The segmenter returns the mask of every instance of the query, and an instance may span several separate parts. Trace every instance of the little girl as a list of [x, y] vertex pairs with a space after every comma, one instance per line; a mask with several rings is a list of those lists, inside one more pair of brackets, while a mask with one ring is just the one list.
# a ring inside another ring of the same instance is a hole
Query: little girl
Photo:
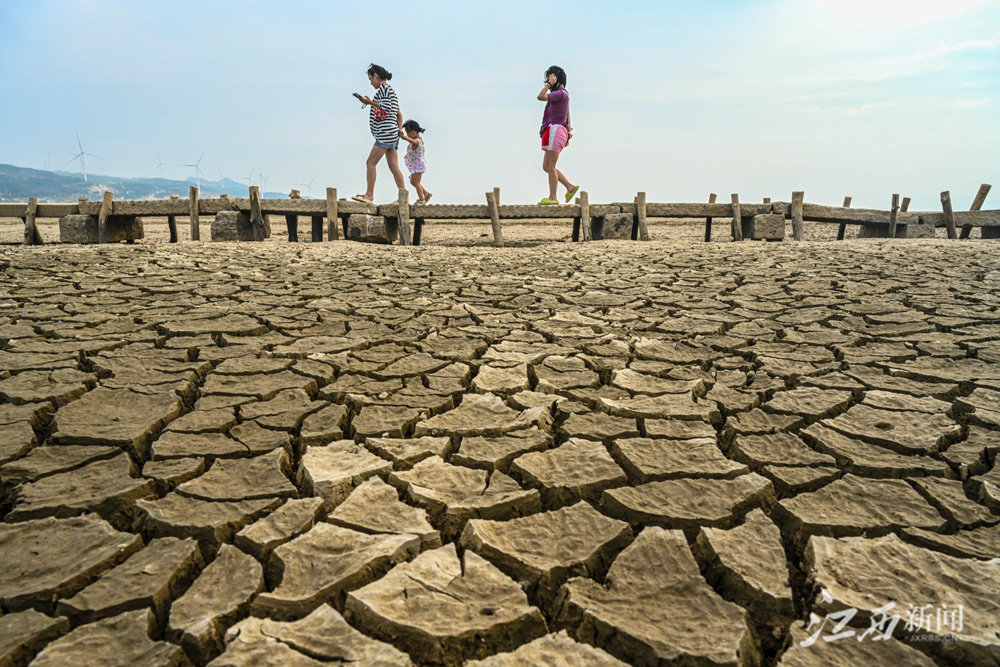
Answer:
[[416, 203], [423, 204], [428, 202], [432, 194], [425, 189], [421, 183], [421, 179], [427, 168], [424, 150], [424, 141], [421, 135], [425, 130], [414, 120], [408, 120], [403, 125], [399, 136], [410, 144], [404, 157], [404, 162], [410, 173], [410, 181], [417, 191], [418, 199]]

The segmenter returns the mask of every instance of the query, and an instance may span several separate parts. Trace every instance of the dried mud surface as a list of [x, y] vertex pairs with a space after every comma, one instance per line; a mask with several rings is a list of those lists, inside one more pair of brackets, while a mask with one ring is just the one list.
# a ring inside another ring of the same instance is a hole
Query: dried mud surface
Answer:
[[[421, 248], [336, 243], [164, 243], [165, 227], [147, 224], [147, 239], [131, 246], [0, 246], [0, 664], [420, 664], [617, 664], [810, 665], [900, 661], [910, 664], [996, 664], [1000, 656], [1000, 245], [985, 241], [922, 240], [826, 242], [836, 226], [806, 227], [811, 243], [698, 243], [703, 227], [653, 224], [653, 242], [566, 243], [569, 225], [504, 225], [510, 248], [489, 248], [488, 224], [429, 225]], [[909, 609], [963, 608], [963, 627], [939, 629], [946, 641], [910, 624]], [[855, 607], [847, 639], [808, 641], [825, 615]], [[901, 618], [891, 641], [858, 640], [888, 602]], [[15, 241], [18, 225], [0, 225], [0, 244]]]

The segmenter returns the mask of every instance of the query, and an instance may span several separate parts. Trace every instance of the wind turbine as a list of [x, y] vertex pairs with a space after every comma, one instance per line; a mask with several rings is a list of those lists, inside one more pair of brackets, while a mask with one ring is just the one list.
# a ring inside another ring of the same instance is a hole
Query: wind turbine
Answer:
[[47, 158], [47, 170], [51, 172], [51, 155], [52, 151], [48, 151], [46, 154]]
[[310, 182], [306, 183], [299, 183], [298, 185], [305, 187], [307, 190], [307, 198], [311, 198], [311, 185], [315, 182], [316, 178], [315, 176]]
[[166, 166], [162, 161], [159, 155], [160, 154], [156, 154], [158, 161], [158, 163], [156, 167], [160, 170], [160, 177], [162, 180], [163, 176], [163, 167]]
[[252, 168], [249, 175], [247, 178], [239, 178], [235, 180], [241, 181], [245, 181], [247, 183], [248, 187], [254, 185], [254, 173], [256, 170], [256, 168]]
[[195, 163], [191, 164], [183, 164], [178, 166], [185, 166], [194, 168], [196, 173], [197, 186], [200, 191], [200, 163], [203, 158], [206, 151], [204, 151], [199, 158]]
[[83, 175], [85, 182], [88, 182], [85, 163], [85, 157], [90, 156], [99, 159], [100, 157], [85, 151], [82, 147], [82, 144], [77, 133], [76, 137], [79, 149], [79, 152], [71, 157], [68, 164], [78, 159], [80, 160]]

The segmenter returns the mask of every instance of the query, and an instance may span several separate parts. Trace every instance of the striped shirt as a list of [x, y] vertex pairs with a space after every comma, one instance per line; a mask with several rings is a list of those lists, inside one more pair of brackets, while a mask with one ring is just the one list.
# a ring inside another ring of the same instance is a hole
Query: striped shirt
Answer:
[[386, 83], [382, 83], [372, 100], [380, 105], [381, 110], [373, 106], [370, 110], [370, 117], [369, 122], [371, 134], [378, 142], [391, 145], [399, 142], [399, 128], [397, 115], [399, 106], [395, 91]]

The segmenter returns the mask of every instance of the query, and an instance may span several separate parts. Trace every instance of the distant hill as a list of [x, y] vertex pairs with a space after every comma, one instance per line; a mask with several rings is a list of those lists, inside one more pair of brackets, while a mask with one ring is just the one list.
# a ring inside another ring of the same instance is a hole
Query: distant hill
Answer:
[[[193, 177], [183, 181], [159, 178], [127, 178], [88, 173], [88, 181], [84, 182], [81, 174], [62, 171], [50, 171], [19, 167], [7, 164], [0, 164], [0, 202], [24, 202], [30, 197], [36, 197], [43, 202], [75, 202], [80, 198], [87, 198], [93, 201], [100, 200], [105, 190], [112, 191], [116, 199], [135, 199], [140, 200], [165, 199], [176, 193], [183, 198], [188, 198], [189, 186], [198, 184]], [[200, 196], [206, 198], [226, 194], [235, 197], [247, 197], [248, 186], [228, 178], [213, 181], [202, 178], [200, 186]], [[289, 193], [263, 192], [262, 198], [285, 198]]]

